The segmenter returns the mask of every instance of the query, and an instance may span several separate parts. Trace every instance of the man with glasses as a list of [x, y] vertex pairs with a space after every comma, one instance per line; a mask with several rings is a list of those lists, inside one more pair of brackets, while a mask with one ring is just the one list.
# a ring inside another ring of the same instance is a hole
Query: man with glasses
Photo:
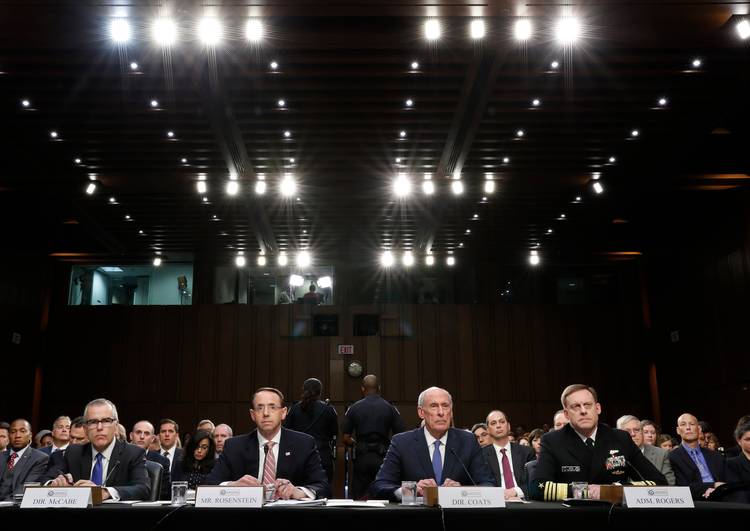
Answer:
[[642, 422], [636, 417], [632, 415], [624, 415], [618, 419], [616, 425], [618, 429], [628, 432], [634, 443], [648, 460], [665, 476], [669, 485], [675, 485], [675, 476], [670, 463], [667, 450], [654, 445], [648, 445], [644, 444], [644, 438]]
[[255, 431], [226, 440], [223, 451], [205, 483], [211, 485], [248, 486], [274, 485], [276, 499], [309, 499], [330, 497], [330, 489], [314, 439], [306, 434], [282, 428], [281, 424], [287, 414], [283, 394], [277, 389], [269, 387], [257, 389], [251, 400], [250, 416], [257, 427]]
[[452, 397], [446, 390], [433, 386], [423, 391], [418, 397], [417, 412], [420, 418], [424, 420], [424, 427], [394, 435], [383, 464], [369, 490], [374, 498], [398, 501], [402, 498], [401, 481], [417, 481], [417, 496], [423, 496], [423, 488], [437, 486], [454, 487], [465, 485], [495, 486], [492, 474], [483, 456], [482, 451], [474, 435], [467, 431], [451, 427], [453, 418]]
[[91, 401], [84, 409], [84, 419], [90, 443], [69, 446], [59, 475], [48, 484], [58, 487], [71, 486], [103, 486], [103, 499], [126, 500], [148, 500], [150, 492], [150, 483], [145, 464], [145, 453], [143, 449], [115, 438], [118, 421], [117, 407], [108, 400], [102, 398]]
[[564, 413], [569, 423], [559, 430], [546, 433], [541, 439], [541, 451], [530, 487], [533, 499], [548, 501], [558, 501], [571, 496], [570, 483], [575, 482], [588, 482], [586, 496], [592, 499], [600, 499], [600, 485], [616, 483], [639, 485], [667, 485], [667, 479], [642, 454], [626, 432], [613, 429], [599, 422], [601, 407], [594, 388], [583, 384], [576, 384], [566, 387], [561, 396]]

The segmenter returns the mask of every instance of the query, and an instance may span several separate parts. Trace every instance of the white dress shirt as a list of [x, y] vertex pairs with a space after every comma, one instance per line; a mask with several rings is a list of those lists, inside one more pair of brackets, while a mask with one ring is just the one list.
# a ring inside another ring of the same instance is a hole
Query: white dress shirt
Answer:
[[11, 455], [15, 452], [17, 456], [16, 460], [14, 462], [14, 466], [18, 463], [22, 456], [29, 447], [30, 449], [30, 444], [20, 450], [17, 451], [13, 450], [12, 444], [11, 446], [10, 443], [6, 449], [9, 453], [8, 454], [8, 458], [7, 462], [9, 462], [10, 458]]
[[[265, 439], [258, 430], [257, 434], [259, 446], [259, 469], [258, 473], [259, 475], [258, 480], [262, 482], [263, 480], [263, 473], [266, 455], [264, 447], [269, 440]], [[270, 441], [275, 443], [270, 451], [272, 451], [274, 456], [277, 469], [278, 467], [279, 459], [278, 461], [281, 433], [280, 429]], [[308, 498], [315, 499], [316, 495], [311, 490], [301, 486], [295, 485], [295, 487], [303, 491]], [[276, 479], [287, 479], [285, 478], [278, 478], [275, 473]]]
[[[424, 429], [424, 433], [427, 444], [429, 462], [432, 463], [433, 455], [435, 448], [435, 444], [436, 438], [430, 434], [426, 427]], [[445, 465], [445, 455], [448, 431], [439, 439], [441, 442], [439, 449], [442, 464]], [[394, 496], [401, 501], [402, 498], [402, 491], [400, 487], [394, 491]], [[435, 480], [439, 487], [439, 482], [441, 478], [435, 478]]]
[[[169, 460], [170, 464], [170, 471], [172, 468], [173, 462], [176, 452], [177, 446], [176, 444], [171, 448], [169, 449], [161, 448], [160, 453]], [[167, 452], [167, 455], [165, 455], [165, 452]]]
[[51, 450], [50, 455], [59, 451], [63, 451], [66, 450], [69, 445], [69, 443], [66, 443], [65, 445], [58, 447], [53, 445]]
[[[111, 456], [115, 445], [118, 439], [114, 438], [113, 439], [109, 446], [102, 451], [99, 452], [91, 445], [92, 457], [92, 464], [89, 478], [81, 478], [84, 479], [89, 479], [96, 463], [96, 454], [101, 453], [103, 457], [102, 462], [102, 481], [105, 481], [108, 477], [109, 466], [111, 461]], [[111, 487], [106, 487], [106, 489], [109, 493], [112, 499], [116, 501], [120, 499], [119, 494], [115, 488]]]
[[503, 455], [501, 451], [504, 449], [508, 459], [513, 479], [514, 487], [517, 497], [521, 498], [525, 497], [523, 490], [519, 486], [519, 482], [515, 476], [515, 472], [513, 466], [513, 462], [510, 439], [509, 438], [504, 447], [493, 443], [493, 447], [496, 453], [501, 474], [501, 482], [500, 486], [504, 488], [505, 482], [505, 478], [502, 477], [503, 469], [502, 463], [503, 461]]

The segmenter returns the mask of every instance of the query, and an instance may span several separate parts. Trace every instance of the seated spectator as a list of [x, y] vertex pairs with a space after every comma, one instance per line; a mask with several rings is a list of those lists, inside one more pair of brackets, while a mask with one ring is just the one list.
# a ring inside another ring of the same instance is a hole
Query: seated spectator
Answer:
[[487, 430], [487, 425], [484, 423], [478, 423], [473, 425], [470, 431], [474, 434], [481, 448], [487, 446], [491, 443], [491, 439]]
[[203, 484], [206, 477], [214, 467], [216, 451], [215, 443], [212, 434], [206, 430], [202, 430], [197, 432], [192, 436], [187, 444], [180, 461], [174, 465], [172, 481], [188, 481], [188, 489], [194, 489], [198, 486]]
[[42, 448], [51, 446], [53, 443], [52, 431], [45, 429], [38, 432], [34, 437], [34, 441], [36, 448], [41, 450]]
[[713, 432], [713, 431], [709, 423], [705, 421], [699, 421], [700, 432], [699, 441], [700, 447], [705, 448], [707, 447], [708, 438]]
[[660, 434], [660, 430], [658, 426], [652, 421], [647, 419], [641, 420], [641, 432], [643, 436], [643, 445], [655, 445], [657, 439]]
[[61, 451], [64, 451], [68, 446], [70, 442], [70, 435], [71, 419], [67, 416], [60, 416], [53, 422], [53, 429], [51, 433], [52, 437], [52, 445], [39, 448], [39, 449], [48, 455]]
[[718, 437], [713, 433], [709, 433], [706, 437], [706, 447], [711, 450], [716, 451], [723, 454], [723, 449], [720, 444]]
[[530, 443], [528, 438], [526, 436], [522, 436], [518, 438], [517, 443], [522, 446], [530, 447]]
[[538, 459], [541, 451], [541, 439], [545, 432], [543, 429], [538, 428], [531, 431], [529, 438], [537, 459]]
[[0, 422], [0, 453], [4, 451], [8, 447], [9, 443], [9, 433], [10, 425], [6, 422]]
[[664, 475], [669, 485], [675, 485], [675, 476], [668, 458], [668, 451], [661, 448], [655, 445], [645, 445], [643, 442], [643, 436], [641, 422], [638, 418], [632, 415], [624, 415], [617, 420], [616, 427], [621, 430], [628, 432], [633, 442], [652, 465]]
[[0, 501], [12, 499], [14, 495], [23, 493], [25, 482], [39, 482], [47, 467], [49, 456], [37, 449], [31, 448], [32, 433], [30, 423], [24, 419], [17, 419], [10, 424], [9, 431], [9, 443], [8, 450], [0, 454]]
[[196, 432], [201, 430], [208, 431], [212, 433], [213, 433], [215, 428], [215, 424], [209, 419], [204, 419], [199, 422], [196, 428]]
[[677, 433], [682, 443], [668, 454], [676, 479], [676, 485], [681, 486], [689, 486], [694, 499], [708, 498], [715, 489], [726, 482], [726, 473], [724, 457], [720, 454], [706, 448], [701, 448], [699, 442], [701, 431], [697, 418], [689, 413], [684, 413], [677, 420]]
[[674, 446], [674, 442], [672, 436], [668, 434], [661, 434], [657, 439], [656, 447], [657, 446], [668, 451], [673, 450]]
[[[741, 448], [739, 445], [728, 449], [725, 452], [725, 457], [727, 458], [736, 457], [742, 454]], [[746, 424], [750, 423], [750, 415], [743, 415], [738, 421], [734, 429], [736, 429]]]
[[729, 496], [728, 501], [750, 503], [750, 422], [746, 422], [736, 428], [734, 433], [735, 439], [741, 452], [740, 455], [731, 458], [727, 460], [727, 479], [730, 484], [744, 484], [744, 486]]
[[80, 416], [75, 418], [71, 421], [70, 436], [70, 444], [84, 444], [88, 442], [88, 436], [86, 430], [85, 421], [84, 417]]

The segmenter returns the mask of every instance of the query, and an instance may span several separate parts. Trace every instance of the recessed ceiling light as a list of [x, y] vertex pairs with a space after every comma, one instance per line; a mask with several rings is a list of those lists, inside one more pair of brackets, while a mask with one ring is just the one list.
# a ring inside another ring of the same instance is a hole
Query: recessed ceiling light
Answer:
[[30, 100], [26, 99], [22, 99], [24, 100], [21, 100], [21, 106], [25, 108], [29, 108], [31, 104]]
[[550, 63], [550, 65], [551, 69], [555, 70], [559, 68], [559, 61], [555, 60]]
[[139, 66], [137, 62], [131, 62], [130, 65], [130, 69], [133, 71], [139, 70], [138, 69]]
[[431, 254], [429, 254], [425, 256], [425, 264], [430, 267], [434, 265], [435, 261], [435, 259], [433, 255]]
[[266, 257], [263, 255], [259, 255], [257, 258], [257, 262], [258, 266], [263, 267], [266, 265], [267, 261], [266, 262]]
[[74, 161], [75, 164], [81, 164], [82, 160], [79, 158], [75, 158]]
[[750, 22], [746, 19], [741, 21], [736, 25], [736, 29], [741, 39], [745, 40], [750, 38]]
[[97, 187], [95, 182], [89, 182], [87, 185], [86, 190], [85, 190], [88, 195], [92, 195], [96, 190], [96, 186]]
[[205, 181], [201, 180], [198, 180], [196, 184], [197, 190], [199, 194], [205, 194], [207, 191], [207, 185]]
[[182, 164], [186, 164], [188, 162], [187, 158], [181, 158], [181, 162]]
[[162, 46], [169, 46], [175, 43], [177, 38], [177, 27], [173, 20], [166, 18], [160, 18], [155, 21], [152, 30], [153, 36], [157, 43]]
[[639, 130], [637, 129], [633, 129], [631, 132], [631, 137], [638, 137], [640, 134]]
[[453, 267], [455, 265], [456, 261], [455, 262], [455, 257], [451, 256], [448, 256], [446, 259], [446, 263], [449, 267]]
[[405, 267], [410, 267], [414, 265], [414, 257], [411, 251], [405, 251], [402, 257], [402, 262]]
[[150, 101], [150, 106], [153, 108], [157, 108], [159, 105], [158, 100], [154, 99]]
[[502, 163], [508, 164], [510, 162], [510, 158], [506, 156], [507, 157], [503, 157], [502, 161], [504, 162]]
[[286, 102], [285, 101], [284, 99], [279, 99], [277, 102], [278, 107], [282, 107], [281, 108], [285, 107]]
[[576, 202], [580, 202], [581, 200], [581, 196], [576, 196], [575, 200]]
[[288, 258], [285, 252], [283, 251], [278, 255], [277, 260], [277, 264], [282, 267], [286, 266], [288, 263]]
[[298, 267], [310, 267], [312, 260], [312, 258], [309, 252], [306, 251], [302, 251], [297, 253], [295, 261]]
[[434, 183], [430, 180], [426, 180], [422, 182], [422, 189], [424, 194], [427, 195], [433, 195], [435, 190]]
[[295, 162], [295, 158], [290, 158], [289, 161], [290, 164], [294, 164]]
[[143, 230], [142, 229], [138, 231], [139, 236], [140, 235], [144, 235], [145, 234]]
[[198, 28], [198, 34], [201, 41], [208, 46], [214, 46], [220, 43], [223, 35], [223, 31], [221, 23], [216, 17], [205, 17], [200, 20]]
[[280, 190], [283, 196], [288, 197], [295, 195], [297, 187], [294, 178], [290, 175], [286, 175], [282, 180], [280, 184]]
[[109, 203], [113, 204], [116, 203], [116, 198], [113, 196], [109, 198]]
[[663, 107], [667, 105], [668, 101], [666, 98], [663, 97], [658, 100], [658, 105]]
[[441, 33], [441, 29], [440, 22], [435, 19], [430, 19], [425, 22], [424, 27], [424, 32], [426, 40], [436, 40], [440, 38]]
[[267, 185], [265, 181], [260, 180], [256, 182], [255, 187], [255, 192], [257, 195], [261, 195], [265, 194]]
[[158, 257], [155, 257], [153, 260], [153, 264], [155, 267], [159, 267], [162, 263], [162, 258]]
[[495, 190], [495, 182], [492, 180], [486, 180], [484, 184], [484, 192], [488, 194], [493, 194]]
[[616, 161], [616, 157], [614, 156], [610, 156], [608, 160], [610, 164], [611, 163], [615, 163]]
[[399, 132], [399, 137], [401, 138], [405, 138], [407, 134], [405, 130], [404, 132], [403, 130]]
[[413, 61], [410, 66], [412, 70], [417, 70], [419, 67], [419, 63], [417, 61]]
[[405, 102], [405, 106], [408, 107], [412, 107], [413, 105], [413, 100], [411, 99], [407, 99]]
[[239, 190], [239, 185], [238, 181], [234, 180], [229, 180], [226, 185], [226, 190], [227, 194], [233, 196], [237, 194]]
[[471, 38], [476, 40], [481, 39], [485, 36], [486, 32], [485, 24], [483, 20], [473, 20], [470, 25], [470, 34]]
[[463, 184], [461, 180], [453, 180], [451, 183], [451, 188], [454, 195], [460, 195], [464, 192], [464, 188]]
[[246, 25], [246, 29], [245, 34], [248, 41], [253, 42], [258, 42], [263, 39], [264, 29], [263, 23], [260, 20], [256, 19], [249, 19]]
[[53, 139], [57, 139], [58, 137], [59, 136], [57, 131], [50, 131], [49, 136]]
[[537, 98], [536, 98], [532, 100], [532, 106], [536, 107], [540, 106], [541, 102], [541, 100]]
[[596, 193], [599, 194], [603, 193], [604, 189], [601, 183], [597, 181], [593, 183], [593, 188]]
[[471, 229], [466, 229], [465, 232], [465, 234], [471, 234]]
[[411, 182], [407, 176], [403, 174], [398, 175], [393, 183], [393, 188], [394, 192], [397, 197], [404, 197], [408, 196], [411, 192], [412, 185]]
[[173, 138], [174, 136], [174, 132], [172, 131], [168, 131], [167, 133], [167, 137], [169, 138]]
[[244, 267], [246, 264], [246, 259], [244, 255], [237, 255], [235, 258], [235, 263], [237, 267]]
[[692, 64], [693, 68], [700, 68], [702, 65], [702, 60], [699, 58], [695, 58], [694, 60], [693, 58]]
[[117, 18], [111, 21], [110, 28], [110, 34], [113, 41], [117, 43], [125, 43], [129, 41], [131, 34], [130, 27], [126, 19], [121, 18]]
[[552, 228], [548, 228], [546, 233], [548, 234], [552, 234], [553, 233], [553, 229]]
[[385, 267], [391, 267], [394, 263], [394, 259], [393, 255], [391, 251], [385, 251], [381, 254], [381, 258], [380, 260], [381, 264]]
[[566, 214], [562, 213], [560, 215], [560, 219], [566, 219]]
[[521, 41], [525, 41], [529, 39], [532, 35], [533, 30], [532, 25], [530, 21], [526, 19], [522, 19], [515, 22], [514, 27], [514, 36], [516, 40]]
[[290, 138], [291, 136], [291, 132], [287, 130], [288, 131], [284, 131], [283, 136], [286, 138]]
[[272, 61], [269, 66], [271, 70], [277, 70], [279, 65], [278, 64], [276, 61]]
[[538, 266], [540, 263], [540, 258], [537, 251], [535, 250], [530, 251], [529, 260], [530, 265], [534, 266]]
[[520, 129], [516, 131], [516, 137], [520, 138], [524, 136], [525, 134], [524, 130]]
[[476, 220], [480, 217], [479, 216], [476, 212], [474, 215], [473, 213], [473, 219]]
[[578, 19], [574, 17], [564, 17], [559, 19], [556, 25], [555, 32], [556, 37], [559, 43], [563, 45], [571, 45], [577, 41], [580, 35], [581, 28]]
[[132, 220], [131, 216], [128, 214], [127, 213], [124, 217], [125, 220], [130, 221]]

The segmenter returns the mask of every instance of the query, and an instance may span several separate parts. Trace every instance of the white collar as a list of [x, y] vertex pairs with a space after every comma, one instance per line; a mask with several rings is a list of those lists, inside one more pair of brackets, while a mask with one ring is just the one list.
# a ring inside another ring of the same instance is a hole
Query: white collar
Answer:
[[496, 451], [499, 451], [505, 449], [507, 453], [511, 453], [511, 441], [508, 439], [507, 443], [503, 446], [501, 446], [495, 443], [493, 443], [494, 448], [495, 446]]
[[598, 429], [598, 425], [597, 425], [592, 433], [589, 437], [587, 437], [583, 435], [579, 432], [574, 429], [575, 433], [579, 436], [584, 443], [585, 443], [588, 438], [591, 438], [594, 442], [595, 444]]
[[[424, 433], [427, 443], [428, 447], [434, 443], [437, 439], [428, 431], [426, 427], [424, 429]], [[447, 443], [448, 430], [440, 439], [439, 438], [444, 448]]]
[[117, 441], [116, 436], [109, 445], [104, 450], [100, 452], [96, 450], [97, 449], [93, 447], [93, 443], [91, 447], [92, 451], [92, 458], [96, 458], [95, 457], [97, 453], [101, 453], [106, 460], [110, 461], [112, 453]]
[[280, 428], [273, 438], [269, 440], [264, 438], [258, 429], [257, 434], [259, 444], [259, 447], [263, 447], [267, 442], [274, 442], [277, 447], [280, 443], [281, 430]]

